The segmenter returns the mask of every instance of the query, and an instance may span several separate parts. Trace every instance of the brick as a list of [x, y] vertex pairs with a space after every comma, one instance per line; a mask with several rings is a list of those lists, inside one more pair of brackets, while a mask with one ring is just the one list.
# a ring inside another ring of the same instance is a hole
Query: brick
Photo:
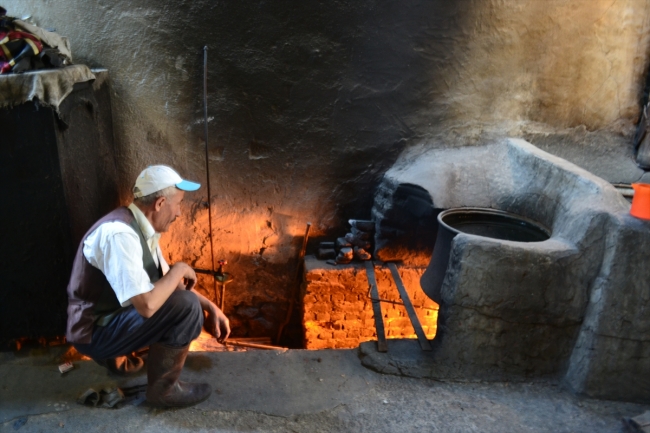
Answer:
[[338, 340], [343, 340], [346, 338], [347, 334], [345, 331], [334, 331], [333, 334], [333, 339]]
[[324, 293], [320, 294], [315, 294], [316, 298], [317, 298], [318, 302], [325, 303], [329, 305], [332, 305], [331, 298], [330, 300], [331, 297], [329, 293]]
[[347, 313], [358, 313], [363, 310], [363, 304], [358, 302], [356, 303], [351, 303], [345, 302], [340, 305], [338, 309]]
[[333, 333], [331, 332], [322, 332], [318, 334], [318, 339], [323, 340], [331, 340], [333, 336]]
[[356, 338], [358, 339], [361, 335], [361, 333], [359, 329], [350, 329], [348, 332], [348, 338]]
[[316, 297], [310, 293], [303, 298], [303, 302], [305, 305], [312, 304], [316, 303], [317, 301]]
[[345, 340], [347, 347], [352, 348], [358, 347], [358, 346], [360, 343], [360, 339], [358, 338], [349, 338]]
[[330, 293], [331, 289], [331, 284], [328, 282], [317, 281], [319, 282], [315, 282], [309, 283], [306, 287], [306, 293], [315, 294], [317, 294]]
[[346, 320], [345, 323], [345, 329], [359, 329], [363, 327], [363, 323], [358, 320]]
[[308, 342], [308, 343], [306, 348], [311, 349], [322, 349], [333, 348], [331, 344], [331, 341], [323, 340], [315, 340]]
[[331, 295], [331, 299], [332, 303], [341, 303], [345, 301], [345, 295], [342, 293], [332, 293]]
[[318, 313], [323, 313], [328, 312], [328, 314], [331, 310], [331, 306], [327, 304], [323, 303], [316, 303], [315, 305], [314, 303], [310, 309], [311, 312]]
[[315, 319], [315, 313], [314, 313], [310, 311], [305, 311], [304, 315], [303, 316], [303, 322], [316, 320]]
[[331, 290], [330, 286], [329, 285], [327, 286], [323, 286], [319, 287], [319, 289], [315, 294], [321, 297], [329, 297]]
[[310, 282], [313, 281], [318, 281], [322, 279], [323, 278], [323, 274], [314, 272], [308, 272], [305, 276], [306, 281]]
[[374, 337], [376, 336], [376, 332], [375, 329], [371, 329], [367, 328], [361, 330], [361, 336], [366, 338], [369, 337]]
[[336, 292], [340, 292], [344, 293], [350, 289], [346, 286], [347, 285], [341, 284], [340, 278], [336, 280], [339, 282], [334, 281], [330, 282], [330, 286], [331, 288], [333, 293]]
[[342, 320], [345, 318], [345, 314], [342, 312], [336, 311], [332, 311], [330, 314], [332, 322], [333, 321], [337, 321]]
[[391, 309], [385, 310], [384, 311], [384, 316], [390, 318], [396, 318], [401, 316], [399, 315], [401, 315], [399, 310], [392, 308]]
[[349, 348], [353, 348], [357, 346], [357, 341], [351, 342], [343, 340], [336, 340], [334, 343], [334, 348], [338, 348], [342, 349]]
[[425, 332], [435, 332], [436, 327], [437, 329], [437, 324], [434, 322], [425, 322], [423, 325], [423, 327], [427, 327], [426, 328]]
[[345, 295], [345, 300], [349, 302], [354, 302], [359, 301], [360, 298], [358, 294], [354, 293], [348, 293], [346, 294]]
[[316, 320], [320, 322], [330, 322], [330, 314], [328, 313], [317, 313], [316, 316]]
[[389, 322], [389, 326], [393, 328], [406, 329], [412, 330], [412, 325], [409, 318], [396, 318], [394, 319], [393, 319]]
[[371, 310], [365, 309], [364, 307], [364, 310], [359, 313], [359, 317], [362, 319], [373, 319], [374, 317], [374, 312]]

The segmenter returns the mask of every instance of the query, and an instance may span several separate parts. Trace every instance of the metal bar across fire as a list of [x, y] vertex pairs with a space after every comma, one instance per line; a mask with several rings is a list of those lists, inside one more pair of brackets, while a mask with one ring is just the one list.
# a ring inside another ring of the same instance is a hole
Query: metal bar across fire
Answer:
[[[385, 263], [390, 271], [403, 302], [393, 301], [379, 298], [373, 261], [365, 261], [366, 273], [369, 285], [369, 291], [368, 296], [371, 300], [372, 304], [378, 341], [377, 351], [382, 352], [387, 352], [388, 350], [380, 302], [385, 302], [404, 306], [414, 329], [420, 345], [423, 351], [431, 351], [432, 347], [425, 334], [410, 298], [400, 276], [395, 263]], [[427, 307], [416, 307], [423, 309], [435, 310], [435, 309]]]

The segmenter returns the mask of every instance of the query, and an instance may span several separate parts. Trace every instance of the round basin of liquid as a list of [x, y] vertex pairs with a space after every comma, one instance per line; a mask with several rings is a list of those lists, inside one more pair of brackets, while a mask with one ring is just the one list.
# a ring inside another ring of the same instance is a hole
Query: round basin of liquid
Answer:
[[438, 231], [431, 261], [421, 279], [421, 286], [424, 292], [437, 303], [441, 302], [440, 292], [447, 268], [453, 238], [460, 233], [464, 233], [473, 235], [502, 240], [528, 243], [545, 241], [550, 238], [550, 231], [542, 225], [530, 219], [507, 212], [488, 208], [456, 208], [443, 211], [438, 216]]
[[540, 224], [527, 218], [503, 211], [486, 208], [457, 208], [441, 212], [438, 217], [439, 229], [445, 228], [457, 233], [459, 232], [503, 240], [522, 242], [538, 242], [547, 240], [550, 236], [550, 231]]

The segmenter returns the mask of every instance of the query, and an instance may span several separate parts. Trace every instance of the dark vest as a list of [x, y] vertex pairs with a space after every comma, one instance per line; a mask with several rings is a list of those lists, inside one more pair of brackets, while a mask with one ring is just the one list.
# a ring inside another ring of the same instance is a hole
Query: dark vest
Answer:
[[113, 289], [102, 272], [90, 264], [83, 254], [84, 241], [94, 230], [102, 224], [109, 222], [121, 222], [128, 225], [133, 229], [140, 239], [143, 252], [143, 265], [152, 283], [158, 281], [162, 275], [160, 268], [156, 266], [143, 234], [132, 212], [127, 207], [120, 207], [106, 215], [94, 224], [83, 237], [76, 254], [68, 288], [68, 316], [66, 337], [68, 342], [86, 344], [91, 343], [94, 324], [105, 325], [118, 312], [122, 309]]

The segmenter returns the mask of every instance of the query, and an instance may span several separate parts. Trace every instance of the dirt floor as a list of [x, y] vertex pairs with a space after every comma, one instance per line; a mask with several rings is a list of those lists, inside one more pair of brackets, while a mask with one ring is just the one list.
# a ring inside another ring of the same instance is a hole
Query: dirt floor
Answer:
[[191, 352], [183, 374], [183, 379], [208, 381], [215, 391], [208, 400], [192, 408], [162, 410], [132, 400], [118, 409], [102, 409], [86, 407], [76, 403], [77, 396], [89, 387], [99, 389], [110, 385], [129, 386], [146, 382], [145, 374], [126, 380], [112, 376], [92, 361], [76, 361], [74, 370], [62, 376], [56, 369], [62, 349], [32, 351], [27, 354], [0, 353], [0, 432], [50, 432], [54, 431], [89, 432], [440, 432], [623, 432], [621, 418], [635, 416], [649, 409], [648, 405], [587, 399], [575, 396], [553, 383], [451, 383], [378, 374], [363, 367], [359, 361], [357, 350], [212, 352]]

